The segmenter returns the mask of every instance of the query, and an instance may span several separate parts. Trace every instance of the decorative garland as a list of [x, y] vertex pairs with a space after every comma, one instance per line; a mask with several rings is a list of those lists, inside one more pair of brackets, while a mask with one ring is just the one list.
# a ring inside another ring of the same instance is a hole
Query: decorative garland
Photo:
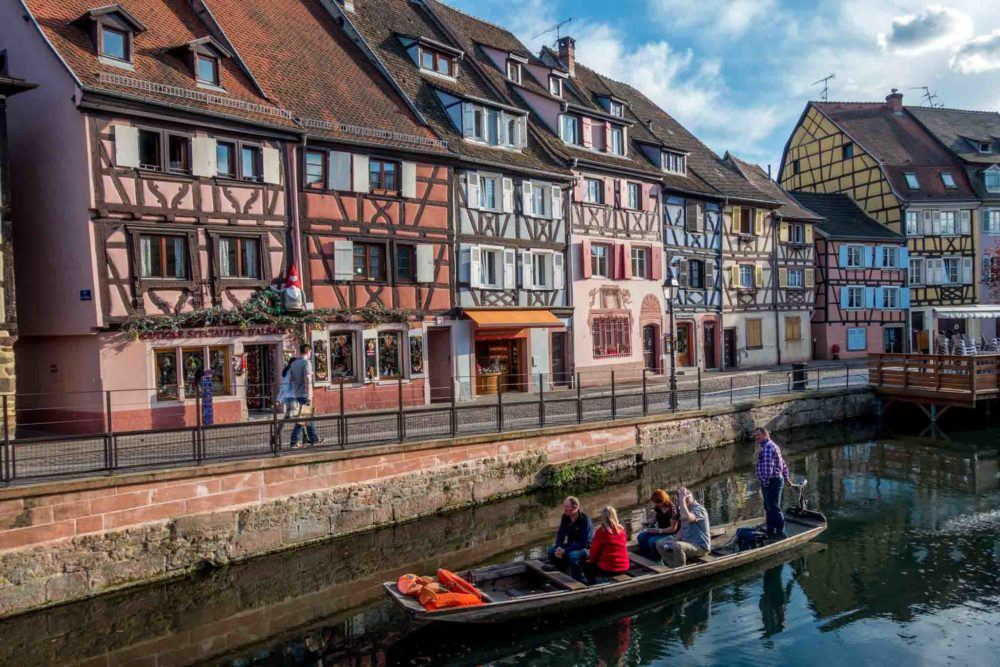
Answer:
[[389, 323], [405, 323], [423, 315], [419, 311], [404, 309], [389, 309], [377, 304], [354, 309], [321, 309], [297, 311], [287, 311], [284, 306], [282, 296], [277, 290], [268, 289], [255, 292], [247, 301], [232, 309], [219, 307], [203, 308], [175, 315], [133, 316], [123, 322], [122, 330], [129, 333], [135, 339], [179, 332], [185, 329], [213, 327], [236, 327], [242, 329], [264, 325], [286, 332], [299, 333], [303, 325], [313, 329], [320, 329], [330, 322], [351, 322], [375, 325]]

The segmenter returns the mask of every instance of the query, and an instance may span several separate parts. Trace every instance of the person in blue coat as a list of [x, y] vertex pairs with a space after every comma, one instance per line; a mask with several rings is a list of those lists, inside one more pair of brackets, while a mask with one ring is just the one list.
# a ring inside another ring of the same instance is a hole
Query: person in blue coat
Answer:
[[570, 495], [563, 501], [563, 513], [558, 530], [555, 545], [548, 548], [548, 560], [562, 571], [568, 566], [572, 577], [579, 581], [584, 581], [582, 567], [589, 557], [589, 549], [593, 534], [593, 527], [591, 519], [581, 511], [579, 499]]

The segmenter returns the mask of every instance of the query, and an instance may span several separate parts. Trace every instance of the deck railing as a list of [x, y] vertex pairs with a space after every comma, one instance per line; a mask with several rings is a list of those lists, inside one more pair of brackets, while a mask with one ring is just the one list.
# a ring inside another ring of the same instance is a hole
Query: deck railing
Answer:
[[910, 394], [918, 396], [938, 395], [942, 397], [962, 397], [974, 401], [981, 397], [988, 397], [1000, 393], [1000, 354], [984, 355], [881, 354], [870, 354], [869, 359], [869, 381], [872, 386], [887, 393]]

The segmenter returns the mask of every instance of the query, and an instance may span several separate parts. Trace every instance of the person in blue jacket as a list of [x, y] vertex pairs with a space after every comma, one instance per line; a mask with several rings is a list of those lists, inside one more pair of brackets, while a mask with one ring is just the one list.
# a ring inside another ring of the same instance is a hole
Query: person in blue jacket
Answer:
[[584, 581], [582, 568], [583, 564], [588, 559], [590, 546], [593, 534], [593, 527], [591, 519], [581, 511], [579, 501], [576, 497], [570, 496], [563, 501], [563, 513], [558, 530], [555, 545], [548, 548], [548, 560], [554, 565], [562, 570], [569, 566], [572, 577], [579, 581]]

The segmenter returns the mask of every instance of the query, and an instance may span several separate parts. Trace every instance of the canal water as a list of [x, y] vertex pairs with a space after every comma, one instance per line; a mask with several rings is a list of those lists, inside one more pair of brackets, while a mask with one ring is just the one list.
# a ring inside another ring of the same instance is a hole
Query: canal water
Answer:
[[[309, 665], [609, 665], [710, 664], [740, 665], [997, 664], [1000, 653], [1000, 429], [950, 434], [948, 440], [876, 435], [868, 424], [855, 424], [779, 435], [794, 479], [806, 479], [809, 505], [827, 514], [831, 527], [817, 542], [789, 555], [626, 603], [513, 627], [414, 629], [382, 596], [380, 584], [405, 572], [433, 573], [438, 566], [454, 569], [541, 555], [559, 519], [558, 496], [521, 497], [259, 559], [180, 580], [17, 617], [0, 624], [0, 664], [5, 665]], [[753, 446], [737, 445], [683, 456], [645, 466], [638, 475], [580, 495], [586, 510], [614, 504], [634, 527], [642, 517], [641, 501], [655, 488], [689, 485], [704, 502], [716, 524], [763, 513], [749, 461]]]

